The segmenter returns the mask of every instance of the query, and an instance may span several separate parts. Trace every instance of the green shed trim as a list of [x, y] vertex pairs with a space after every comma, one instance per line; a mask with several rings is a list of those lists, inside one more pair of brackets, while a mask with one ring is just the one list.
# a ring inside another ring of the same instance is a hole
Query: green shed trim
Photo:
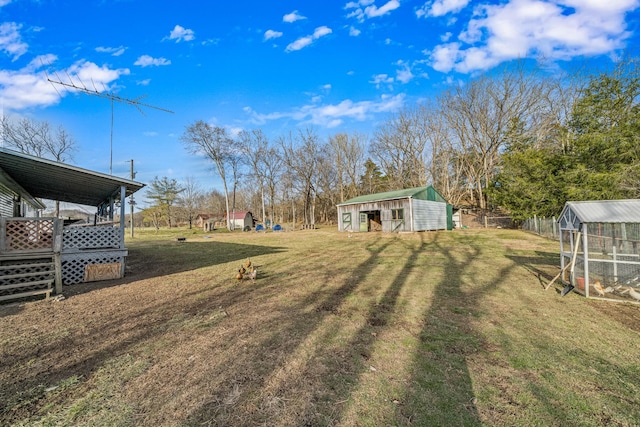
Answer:
[[359, 196], [345, 201], [337, 205], [338, 206], [373, 202], [378, 201], [391, 200], [407, 198], [412, 198], [422, 200], [441, 202], [446, 203], [446, 201], [442, 195], [435, 190], [431, 185], [427, 187], [418, 187], [392, 191]]

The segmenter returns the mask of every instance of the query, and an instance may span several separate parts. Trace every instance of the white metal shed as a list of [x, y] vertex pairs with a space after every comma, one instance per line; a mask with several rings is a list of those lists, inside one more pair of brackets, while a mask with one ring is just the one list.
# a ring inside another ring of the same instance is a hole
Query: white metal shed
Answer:
[[640, 302], [640, 199], [627, 199], [625, 200], [579, 201], [567, 201], [559, 218], [561, 267], [564, 272], [563, 281], [570, 283], [578, 292], [586, 296], [611, 300]]

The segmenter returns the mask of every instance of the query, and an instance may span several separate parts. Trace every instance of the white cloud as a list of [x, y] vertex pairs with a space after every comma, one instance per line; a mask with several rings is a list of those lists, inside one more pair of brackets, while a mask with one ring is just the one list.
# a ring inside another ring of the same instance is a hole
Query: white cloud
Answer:
[[11, 56], [13, 61], [17, 60], [22, 55], [27, 52], [28, 46], [27, 44], [23, 42], [19, 31], [22, 26], [14, 22], [7, 22], [0, 24], [0, 50]]
[[46, 55], [35, 59], [26, 67], [18, 71], [0, 70], [0, 96], [3, 100], [4, 108], [14, 111], [37, 107], [44, 107], [57, 104], [62, 96], [76, 91], [71, 88], [49, 82], [47, 77], [51, 76], [51, 80], [57, 80], [60, 76], [64, 76], [61, 82], [79, 87], [85, 87], [90, 91], [96, 91], [109, 90], [109, 86], [121, 76], [130, 74], [129, 69], [111, 69], [105, 66], [99, 66], [94, 63], [83, 60], [77, 62], [66, 70], [50, 71], [46, 72], [42, 70], [43, 58], [50, 64], [57, 59], [54, 55]]
[[377, 17], [385, 15], [394, 10], [398, 8], [400, 4], [398, 0], [391, 0], [379, 8], [373, 5], [366, 7], [364, 11], [365, 15], [369, 18]]
[[346, 10], [354, 9], [347, 15], [348, 18], [355, 17], [359, 22], [363, 22], [367, 18], [373, 18], [383, 16], [400, 7], [400, 2], [397, 0], [390, 0], [382, 6], [378, 7], [374, 4], [374, 0], [361, 0], [357, 2], [350, 2], [345, 5]]
[[120, 47], [99, 47], [95, 48], [96, 52], [104, 53], [108, 53], [116, 57], [121, 55], [125, 52], [126, 48], [122, 46], [118, 46]]
[[167, 38], [171, 40], [175, 40], [177, 43], [181, 41], [191, 41], [195, 39], [195, 34], [193, 30], [185, 28], [179, 25], [176, 25]]
[[0, 0], [0, 7], [2, 7], [7, 5], [12, 2], [11, 1], [11, 0]]
[[635, 9], [640, 5], [639, 0], [612, 0], [605, 2], [594, 0], [511, 0], [510, 2], [497, 5], [484, 5], [477, 8], [474, 16], [467, 25], [465, 30], [458, 35], [458, 42], [450, 42], [436, 46], [432, 51], [430, 56], [432, 67], [438, 71], [447, 72], [453, 70], [464, 73], [491, 68], [502, 62], [525, 57], [543, 57], [549, 60], [569, 60], [576, 56], [586, 56], [610, 54], [624, 47], [624, 43], [629, 34], [625, 20], [625, 13]]
[[396, 80], [404, 84], [405, 84], [414, 79], [416, 77], [415, 76], [412, 72], [410, 66], [406, 63], [402, 62], [398, 64], [402, 67], [396, 71]]
[[351, 26], [349, 30], [349, 35], [352, 36], [356, 37], [360, 35], [361, 34], [361, 30], [358, 29], [352, 26]]
[[383, 85], [388, 85], [390, 88], [390, 90], [394, 80], [395, 79], [387, 74], [378, 74], [373, 76], [373, 79], [369, 82], [376, 86], [376, 88], [380, 88]]
[[283, 16], [283, 22], [292, 23], [299, 20], [307, 19], [307, 18], [299, 14], [297, 10], [296, 10], [292, 12]]
[[283, 34], [282, 32], [271, 30], [267, 30], [264, 34], [264, 38], [265, 42], [267, 40], [278, 38], [282, 36]]
[[309, 45], [313, 43], [313, 37], [311, 36], [306, 36], [298, 39], [288, 45], [285, 50], [288, 52], [300, 50]]
[[440, 36], [441, 41], [444, 42], [448, 42], [446, 41], [450, 40], [453, 35], [451, 32], [446, 32]]
[[142, 86], [148, 86], [150, 83], [151, 79], [145, 79], [143, 80], [137, 81], [136, 84]]
[[85, 82], [93, 81], [97, 87], [103, 86], [101, 87], [108, 89], [109, 85], [123, 75], [130, 75], [130, 69], [111, 69], [106, 66], [99, 66], [95, 63], [84, 60], [81, 60], [72, 65], [65, 73], [73, 78], [77, 77], [80, 81]]
[[266, 114], [260, 114], [247, 107], [244, 111], [251, 115], [251, 123], [258, 125], [262, 125], [269, 121], [285, 119], [295, 120], [301, 125], [314, 125], [329, 128], [335, 127], [343, 123], [347, 119], [359, 121], [363, 121], [371, 119], [376, 114], [383, 113], [387, 113], [399, 110], [403, 106], [405, 95], [400, 94], [393, 96], [384, 96], [375, 101], [364, 101], [356, 102], [347, 99], [337, 104], [318, 105], [313, 103], [288, 112], [277, 112]]
[[455, 64], [459, 61], [460, 53], [460, 43], [451, 43], [440, 45], [435, 47], [431, 54], [432, 66], [436, 71], [447, 72], [454, 68]]
[[419, 17], [427, 16], [436, 17], [443, 16], [449, 13], [457, 13], [469, 4], [470, 0], [437, 0], [433, 1], [429, 1], [416, 11], [416, 15]]
[[332, 31], [329, 27], [323, 26], [322, 26], [315, 29], [313, 36], [314, 40], [332, 33]]
[[170, 65], [171, 61], [166, 59], [162, 57], [158, 58], [154, 58], [148, 55], [141, 55], [134, 63], [134, 65], [143, 67], [154, 66], [163, 66]]
[[300, 50], [312, 44], [316, 40], [322, 37], [332, 33], [331, 29], [325, 26], [317, 27], [312, 35], [305, 36], [298, 39], [288, 45], [285, 50], [289, 52]]

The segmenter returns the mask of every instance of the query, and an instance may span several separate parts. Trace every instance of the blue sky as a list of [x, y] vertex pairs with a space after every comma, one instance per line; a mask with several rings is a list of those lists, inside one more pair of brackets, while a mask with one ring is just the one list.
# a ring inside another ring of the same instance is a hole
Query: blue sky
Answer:
[[[188, 124], [201, 119], [235, 132], [242, 129], [262, 128], [271, 139], [310, 126], [324, 138], [339, 132], [358, 132], [370, 135], [390, 114], [486, 71], [515, 60], [545, 58], [545, 64], [563, 69], [577, 63], [602, 67], [639, 44], [640, 0], [522, 0], [480, 1], [458, 0], [263, 1], [33, 0], [0, 0], [0, 98], [4, 115], [46, 120], [71, 132], [79, 147], [71, 164], [109, 174], [111, 151], [113, 155], [113, 174], [128, 178], [130, 158], [135, 160], [138, 181], [147, 183], [157, 175], [183, 180], [190, 175], [205, 189], [221, 189], [209, 163], [188, 154], [179, 138]], [[114, 103], [113, 147], [110, 142], [111, 104], [107, 99], [88, 95], [48, 82], [47, 78], [134, 100], [175, 113], [150, 108]]]

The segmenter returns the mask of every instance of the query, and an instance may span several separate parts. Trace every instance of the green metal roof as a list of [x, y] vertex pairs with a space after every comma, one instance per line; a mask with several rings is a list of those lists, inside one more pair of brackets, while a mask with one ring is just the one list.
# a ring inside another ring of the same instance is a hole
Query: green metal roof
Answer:
[[424, 200], [429, 200], [433, 201], [446, 202], [444, 198], [431, 186], [426, 187], [419, 187], [385, 192], [359, 196], [345, 201], [337, 205], [338, 206], [353, 204], [366, 203], [378, 201], [391, 200], [407, 198], [414, 198]]

